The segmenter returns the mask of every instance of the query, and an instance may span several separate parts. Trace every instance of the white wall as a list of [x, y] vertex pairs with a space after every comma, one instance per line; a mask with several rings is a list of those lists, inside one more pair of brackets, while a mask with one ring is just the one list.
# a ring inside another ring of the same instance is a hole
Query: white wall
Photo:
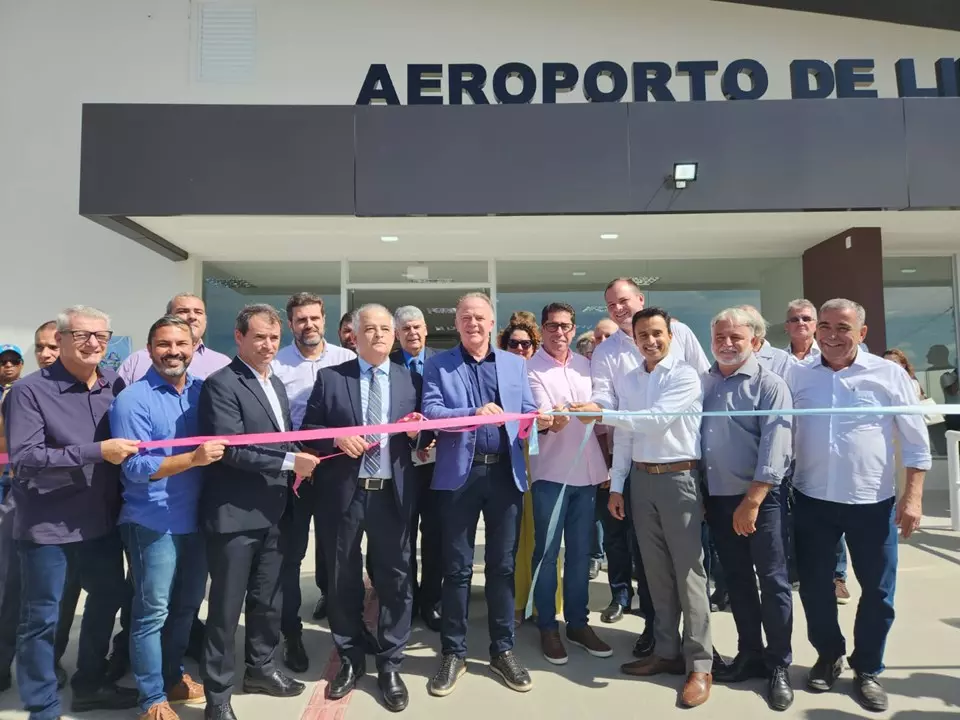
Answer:
[[[572, 0], [476, 0], [469, 2], [342, 0], [250, 0], [258, 9], [257, 62], [254, 81], [233, 86], [195, 82], [196, 3], [185, 0], [0, 0], [0, 259], [7, 305], [0, 317], [0, 341], [30, 346], [33, 328], [66, 305], [80, 302], [99, 306], [114, 316], [116, 333], [133, 335], [135, 344], [172, 294], [183, 289], [198, 289], [198, 262], [173, 263], [78, 216], [80, 113], [83, 102], [128, 102], [353, 104], [370, 62], [388, 62], [401, 97], [405, 97], [405, 66], [411, 62], [481, 62], [491, 72], [505, 61], [524, 61], [537, 68], [543, 61], [571, 61], [582, 69], [595, 60], [610, 59], [627, 66], [634, 60], [678, 60], [756, 58], [771, 72], [770, 98], [789, 96], [788, 63], [795, 58], [873, 57], [878, 61], [877, 88], [882, 96], [895, 96], [893, 64], [900, 56], [918, 58], [921, 81], [932, 81], [934, 59], [956, 54], [958, 34], [696, 0], [595, 0], [589, 4]], [[719, 98], [719, 77], [708, 82], [709, 98]], [[686, 97], [684, 81], [671, 86], [679, 100]], [[580, 93], [569, 93], [567, 102], [583, 99]]]

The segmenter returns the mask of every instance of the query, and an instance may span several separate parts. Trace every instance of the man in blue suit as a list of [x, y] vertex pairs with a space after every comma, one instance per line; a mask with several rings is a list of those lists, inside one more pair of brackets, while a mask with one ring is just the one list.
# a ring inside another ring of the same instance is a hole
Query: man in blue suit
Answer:
[[[410, 572], [410, 520], [417, 490], [411, 452], [418, 433], [358, 436], [312, 441], [308, 444], [321, 455], [335, 455], [318, 468], [315, 479], [323, 546], [332, 575], [328, 608], [330, 627], [340, 659], [340, 669], [329, 685], [329, 697], [336, 700], [348, 694], [365, 673], [365, 655], [369, 644], [376, 655], [378, 683], [386, 708], [397, 713], [408, 707], [408, 692], [399, 672], [410, 633], [412, 596]], [[419, 419], [421, 378], [388, 359], [394, 338], [393, 319], [385, 307], [371, 304], [362, 307], [354, 314], [358, 359], [320, 369], [303, 420], [303, 429], [367, 426], [395, 423], [404, 418]], [[363, 623], [364, 586], [362, 576], [361, 539], [367, 534], [367, 563], [379, 603], [377, 637], [368, 640]]]
[[[485, 526], [485, 588], [490, 638], [491, 669], [511, 688], [524, 693], [532, 688], [531, 676], [514, 655], [514, 563], [522, 506], [522, 496], [528, 485], [524, 454], [517, 422], [483, 426], [475, 431], [442, 433], [437, 441], [437, 456], [432, 487], [438, 494], [443, 539], [442, 638], [442, 664], [428, 686], [431, 695], [447, 696], [465, 671], [467, 618], [477, 523], [482, 512]], [[456, 309], [456, 324], [461, 344], [428, 360], [424, 370], [423, 413], [429, 420], [537, 411], [527, 377], [526, 364], [520, 357], [492, 348], [489, 340], [496, 316], [488, 296], [471, 292], [460, 299]], [[538, 429], [547, 429], [552, 423], [552, 416], [542, 414], [537, 420]]]

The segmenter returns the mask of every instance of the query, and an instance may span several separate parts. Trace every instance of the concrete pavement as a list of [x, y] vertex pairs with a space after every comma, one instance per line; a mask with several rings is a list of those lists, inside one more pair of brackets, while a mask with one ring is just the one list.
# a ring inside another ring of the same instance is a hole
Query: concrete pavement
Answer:
[[[771, 713], [762, 696], [764, 685], [758, 681], [730, 687], [715, 686], [709, 703], [697, 710], [682, 710], [675, 705], [682, 678], [633, 679], [619, 675], [619, 664], [629, 660], [634, 637], [643, 629], [643, 619], [631, 615], [612, 627], [599, 623], [599, 612], [610, 600], [604, 572], [591, 585], [591, 619], [601, 636], [615, 648], [614, 658], [596, 659], [569, 645], [570, 663], [560, 667], [549, 665], [539, 652], [539, 634], [529, 622], [518, 628], [517, 653], [531, 670], [535, 688], [525, 695], [508, 690], [487, 668], [488, 655], [482, 569], [477, 567], [471, 606], [468, 670], [453, 694], [443, 699], [428, 696], [425, 685], [437, 666], [438, 636], [416, 623], [403, 672], [412, 698], [405, 716], [420, 719], [488, 720], [492, 716], [523, 717], [527, 720], [585, 717], [662, 718], [693, 712], [703, 717], [743, 720], [766, 717]], [[927, 497], [927, 509], [934, 509], [914, 538], [901, 544], [896, 620], [887, 647], [883, 684], [889, 693], [891, 710], [874, 717], [898, 720], [943, 720], [960, 717], [960, 535], [949, 532], [945, 497]], [[379, 701], [375, 674], [366, 676], [352, 696], [333, 704], [323, 698], [323, 671], [330, 671], [331, 642], [326, 622], [315, 623], [309, 618], [316, 592], [311, 580], [313, 551], [308, 551], [303, 575], [305, 642], [313, 664], [300, 678], [309, 684], [305, 694], [289, 701], [237, 693], [232, 704], [240, 720], [291, 718], [368, 720], [391, 716]], [[831, 694], [815, 695], [803, 689], [806, 672], [817, 658], [807, 640], [802, 609], [795, 593], [794, 665], [790, 673], [797, 693], [795, 705], [784, 716], [817, 720], [852, 720], [866, 715], [851, 697], [852, 674], [848, 669]], [[719, 651], [728, 658], [736, 653], [736, 634], [731, 614], [714, 613], [714, 641]], [[19, 720], [28, 716], [20, 710], [15, 689], [0, 695], [0, 720]], [[850, 643], [859, 589], [853, 576], [848, 582], [854, 601], [839, 609], [843, 629]], [[136, 717], [136, 711], [64, 715], [93, 720]], [[178, 707], [183, 720], [202, 720], [202, 707]], [[64, 665], [72, 672], [75, 655], [77, 623]], [[477, 558], [482, 558], [482, 528], [478, 536]], [[242, 641], [239, 637], [238, 668], [242, 668]], [[65, 708], [69, 708], [69, 691], [65, 692]], [[192, 662], [187, 671], [198, 675]], [[375, 673], [371, 658], [367, 671]]]

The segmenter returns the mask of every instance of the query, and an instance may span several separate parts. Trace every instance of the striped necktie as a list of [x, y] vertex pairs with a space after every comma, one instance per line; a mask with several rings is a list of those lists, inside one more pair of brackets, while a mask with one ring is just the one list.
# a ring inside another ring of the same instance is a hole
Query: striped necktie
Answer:
[[[365, 424], [370, 425], [379, 425], [382, 421], [382, 394], [378, 380], [379, 368], [371, 368], [367, 408]], [[380, 470], [380, 444], [382, 440], [382, 435], [371, 435], [366, 438], [372, 444], [364, 454], [362, 466], [362, 477], [376, 477]]]

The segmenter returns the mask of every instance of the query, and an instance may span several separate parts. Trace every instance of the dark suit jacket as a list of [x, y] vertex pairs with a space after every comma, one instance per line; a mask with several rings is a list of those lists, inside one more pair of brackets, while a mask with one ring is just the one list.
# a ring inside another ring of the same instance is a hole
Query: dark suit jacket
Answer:
[[[405, 359], [402, 348], [400, 348], [392, 352], [389, 357], [390, 361], [403, 366], [406, 367]], [[424, 366], [428, 359], [439, 352], [431, 347], [427, 346], [424, 350], [423, 357]]]
[[[322, 368], [319, 372], [306, 409], [302, 429], [348, 427], [364, 425], [360, 391], [360, 361], [355, 359], [336, 366]], [[318, 507], [339, 517], [347, 510], [357, 487], [362, 460], [340, 455], [319, 464], [314, 474]], [[389, 449], [392, 466], [392, 488], [399, 510], [405, 518], [410, 516], [417, 491], [411, 454], [414, 444], [405, 433], [397, 433], [389, 437]], [[389, 380], [390, 393], [389, 420], [393, 422], [410, 413], [420, 411], [422, 379], [397, 363], [390, 363]], [[339, 453], [332, 440], [319, 440], [305, 442], [322, 456]]]
[[[298, 446], [292, 442], [266, 445], [227, 446], [222, 460], [204, 468], [204, 486], [201, 496], [200, 514], [204, 530], [213, 533], [229, 533], [267, 528], [278, 524], [286, 508], [292, 473], [281, 471], [285, 453], [298, 451]], [[288, 399], [282, 382], [272, 374], [270, 379], [279, 399], [283, 414], [284, 429], [278, 426], [266, 395], [258, 380], [244, 362], [236, 356], [230, 365], [212, 374], [204, 381], [199, 401], [198, 422], [200, 435], [228, 436], [249, 433], [275, 432], [292, 429]]]

